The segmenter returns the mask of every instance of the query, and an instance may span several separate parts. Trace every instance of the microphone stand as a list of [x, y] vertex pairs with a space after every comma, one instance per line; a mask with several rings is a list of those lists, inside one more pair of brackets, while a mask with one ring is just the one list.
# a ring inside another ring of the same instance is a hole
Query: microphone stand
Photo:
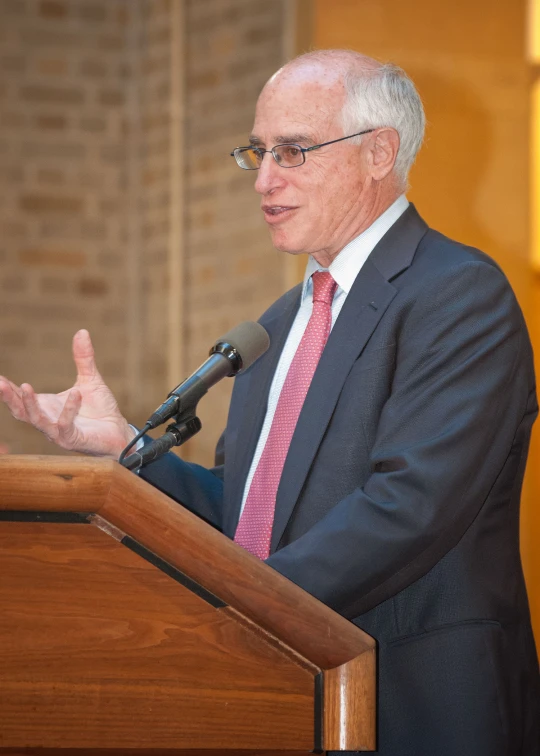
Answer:
[[[158, 459], [175, 446], [179, 446], [183, 444], [201, 430], [202, 423], [195, 413], [197, 408], [191, 407], [175, 417], [173, 422], [166, 428], [166, 432], [159, 438], [145, 445], [139, 450], [126, 457], [120, 457], [119, 462], [129, 470], [137, 471], [146, 465]], [[130, 445], [136, 442], [134, 438]]]

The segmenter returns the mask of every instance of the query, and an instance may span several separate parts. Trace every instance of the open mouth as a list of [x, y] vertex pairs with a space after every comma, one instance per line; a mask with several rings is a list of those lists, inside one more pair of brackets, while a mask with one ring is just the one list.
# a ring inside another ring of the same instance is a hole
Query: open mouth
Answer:
[[262, 209], [264, 213], [265, 217], [267, 221], [275, 220], [283, 218], [285, 215], [290, 213], [297, 208], [289, 206], [263, 206]]

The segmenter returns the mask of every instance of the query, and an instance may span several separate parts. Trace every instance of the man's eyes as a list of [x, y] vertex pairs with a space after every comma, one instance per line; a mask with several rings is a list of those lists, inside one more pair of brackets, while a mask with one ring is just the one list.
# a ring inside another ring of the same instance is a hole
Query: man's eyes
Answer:
[[301, 153], [301, 149], [298, 146], [294, 145], [284, 145], [280, 148], [283, 153], [284, 153], [291, 157], [296, 157]]

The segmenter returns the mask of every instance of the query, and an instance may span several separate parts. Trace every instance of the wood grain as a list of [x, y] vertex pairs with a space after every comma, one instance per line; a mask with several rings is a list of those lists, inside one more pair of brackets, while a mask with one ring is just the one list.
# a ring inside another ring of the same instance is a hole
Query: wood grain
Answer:
[[102, 749], [98, 751], [93, 749], [70, 749], [12, 748], [0, 748], [0, 756], [132, 756], [136, 753], [136, 756], [313, 756], [313, 751], [283, 750], [242, 750], [241, 752], [224, 749], [215, 750], [185, 749], [139, 749], [135, 753], [133, 749]]
[[96, 505], [103, 501], [110, 486], [114, 469], [118, 464], [112, 460], [91, 458], [79, 456], [51, 457], [39, 455], [5, 455], [0, 458], [0, 489], [1, 493], [0, 508], [7, 510], [11, 509], [57, 511], [65, 511], [68, 504], [72, 511], [75, 503], [78, 512], [94, 512]]
[[324, 673], [324, 745], [326, 750], [367, 751], [376, 750], [376, 708], [375, 649], [340, 666]]
[[375, 642], [369, 636], [166, 496], [113, 461], [77, 457], [2, 456], [0, 460], [0, 490], [8, 492], [0, 502], [0, 508], [72, 510], [75, 502], [78, 511], [93, 511], [185, 573], [250, 619], [322, 669], [336, 667], [375, 647]]
[[[99, 515], [86, 524], [2, 523], [0, 530], [4, 537], [0, 570], [9, 580], [8, 592], [0, 597], [9, 610], [0, 620], [1, 718], [0, 746], [177, 748], [312, 749], [314, 745], [315, 676], [322, 670], [325, 678], [324, 748], [357, 750], [373, 742], [375, 686], [375, 641], [350, 623], [157, 490], [112, 461], [73, 457], [5, 457], [0, 458], [0, 509], [91, 512]], [[229, 605], [220, 609], [214, 608], [119, 544], [123, 532]], [[29, 711], [34, 725], [23, 722]]]
[[309, 749], [313, 742], [313, 676], [259, 634], [209, 604], [91, 525], [24, 523], [0, 523], [0, 605], [0, 745], [60, 748], [265, 748], [276, 747]]

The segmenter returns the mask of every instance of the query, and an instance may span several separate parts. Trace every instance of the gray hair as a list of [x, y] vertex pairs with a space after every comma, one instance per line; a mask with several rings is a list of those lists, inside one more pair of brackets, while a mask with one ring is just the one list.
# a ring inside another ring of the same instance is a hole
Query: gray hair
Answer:
[[347, 70], [344, 77], [346, 93], [346, 101], [342, 111], [342, 121], [345, 134], [380, 127], [392, 127], [399, 133], [400, 145], [394, 168], [395, 176], [405, 188], [407, 182], [407, 178], [423, 140], [425, 127], [425, 117], [421, 99], [412, 81], [400, 67], [390, 63], [385, 63], [375, 67], [358, 68], [352, 67]]

